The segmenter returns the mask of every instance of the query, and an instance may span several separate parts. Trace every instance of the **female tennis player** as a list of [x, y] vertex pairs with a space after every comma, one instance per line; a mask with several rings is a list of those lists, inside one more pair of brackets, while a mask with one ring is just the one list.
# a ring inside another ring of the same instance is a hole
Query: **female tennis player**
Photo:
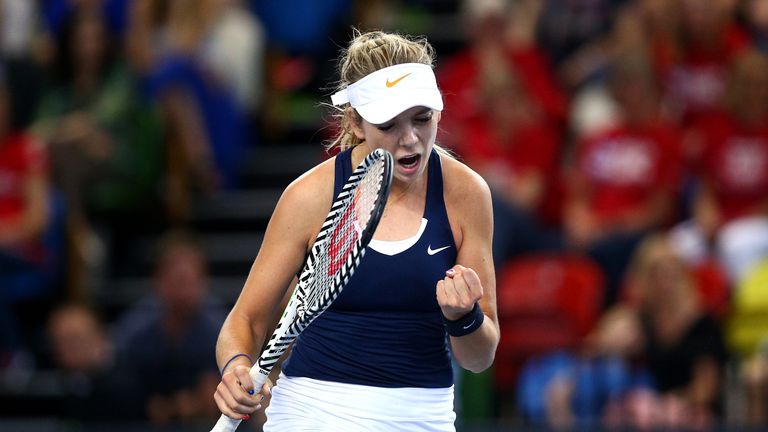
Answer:
[[[268, 226], [265, 237], [240, 296], [221, 331], [217, 346], [217, 360], [223, 375], [214, 397], [222, 413], [234, 419], [245, 419], [261, 407], [262, 396], [271, 394], [264, 431], [325, 430], [341, 431], [384, 430], [454, 431], [452, 356], [461, 367], [477, 373], [491, 366], [499, 338], [495, 300], [495, 279], [491, 249], [493, 224], [490, 191], [481, 177], [435, 144], [443, 103], [433, 71], [434, 51], [427, 41], [379, 31], [355, 35], [339, 62], [341, 82], [331, 101], [338, 107], [341, 131], [334, 143], [342, 152], [299, 177], [283, 192]], [[281, 302], [319, 232], [333, 200], [352, 171], [369, 153], [381, 147], [394, 155], [393, 181], [384, 213], [363, 260], [335, 302], [298, 336], [273, 390], [268, 382], [254, 392], [249, 370], [279, 312]]]

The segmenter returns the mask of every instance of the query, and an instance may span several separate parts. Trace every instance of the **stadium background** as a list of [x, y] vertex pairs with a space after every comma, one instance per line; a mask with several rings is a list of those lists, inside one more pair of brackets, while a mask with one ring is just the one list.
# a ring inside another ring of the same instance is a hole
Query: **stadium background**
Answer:
[[[503, 337], [493, 369], [478, 376], [457, 372], [458, 430], [759, 428], [768, 426], [768, 131], [768, 0], [368, 0], [1, 0], [0, 11], [0, 431], [207, 430], [218, 415], [211, 396], [218, 377], [212, 353], [219, 325], [241, 288], [276, 200], [290, 180], [328, 156], [321, 145], [335, 134], [325, 102], [337, 78], [334, 61], [355, 27], [427, 36], [437, 51], [436, 73], [447, 103], [438, 139], [484, 176], [494, 192], [498, 302]], [[259, 431], [259, 418], [246, 427]]]

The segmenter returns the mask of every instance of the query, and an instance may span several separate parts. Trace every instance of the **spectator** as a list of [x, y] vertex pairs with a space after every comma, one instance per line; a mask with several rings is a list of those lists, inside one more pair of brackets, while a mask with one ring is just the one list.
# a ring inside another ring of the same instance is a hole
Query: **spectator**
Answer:
[[[634, 256], [628, 275], [628, 295], [637, 303], [642, 314], [647, 364], [653, 377], [658, 395], [652, 402], [657, 408], [651, 423], [654, 427], [671, 428], [691, 427], [698, 428], [711, 427], [717, 423], [722, 413], [722, 404], [724, 369], [728, 355], [719, 324], [703, 309], [690, 268], [674, 250], [667, 237], [662, 235], [651, 235], [641, 244]], [[641, 408], [636, 405], [631, 407], [630, 411]]]
[[740, 3], [742, 8], [741, 15], [745, 20], [747, 29], [750, 33], [752, 46], [764, 54], [768, 54], [768, 1], [764, 0], [745, 0]]
[[17, 354], [32, 347], [38, 337], [40, 316], [45, 314], [44, 304], [56, 291], [62, 268], [63, 230], [60, 206], [51, 189], [48, 177], [47, 155], [44, 146], [21, 127], [16, 106], [19, 88], [6, 77], [4, 69], [0, 68], [0, 313], [3, 324], [0, 328], [0, 368], [12, 363]]
[[101, 13], [84, 9], [71, 13], [63, 28], [57, 51], [58, 64], [56, 86], [43, 97], [35, 130], [50, 145], [56, 181], [63, 193], [68, 206], [68, 223], [73, 245], [71, 282], [74, 290], [81, 290], [85, 280], [86, 265], [98, 263], [91, 254], [90, 241], [95, 238], [95, 223], [116, 224], [120, 221], [154, 213], [160, 199], [158, 188], [162, 174], [162, 166], [165, 150], [161, 142], [162, 132], [158, 113], [145, 101], [137, 97], [136, 80], [119, 56], [120, 51], [106, 31], [106, 24]]
[[[573, 102], [570, 110], [571, 132], [578, 136], [596, 133], [603, 128], [616, 126], [621, 120], [622, 114], [606, 84], [610, 77], [611, 65], [624, 60], [629, 56], [644, 56], [650, 59], [654, 56], [653, 41], [667, 30], [668, 24], [664, 21], [669, 19], [667, 11], [670, 6], [668, 2], [639, 1], [627, 3], [617, 10], [611, 33], [580, 49], [578, 54], [560, 68], [560, 75], [568, 87], [574, 89]], [[651, 68], [656, 83], [658, 70]]]
[[27, 128], [32, 121], [39, 101], [43, 78], [42, 69], [38, 63], [41, 59], [40, 39], [38, 16], [39, 7], [38, 2], [21, 0], [0, 0], [0, 56], [8, 81], [13, 83], [15, 127]]
[[733, 294], [731, 303], [732, 307], [726, 323], [726, 334], [729, 347], [736, 358], [739, 370], [736, 383], [740, 384], [734, 390], [733, 394], [740, 396], [743, 402], [741, 416], [736, 418], [740, 425], [756, 427], [765, 425], [768, 420], [768, 291], [765, 286], [768, 281], [768, 259], [764, 259], [753, 267], [739, 282]]
[[0, 70], [0, 275], [3, 279], [3, 298], [26, 297], [32, 295], [42, 287], [34, 288], [34, 284], [18, 284], [13, 282], [13, 275], [22, 272], [42, 272], [46, 253], [41, 238], [50, 220], [49, 205], [50, 199], [45, 148], [25, 132], [14, 128], [11, 92]]
[[448, 104], [443, 115], [449, 116], [451, 125], [458, 121], [458, 125], [452, 126], [443, 137], [447, 145], [462, 153], [464, 144], [462, 140], [466, 135], [459, 130], [468, 118], [485, 115], [489, 110], [484, 96], [489, 88], [485, 81], [508, 73], [514, 75], [517, 85], [528, 97], [533, 109], [558, 131], [565, 119], [567, 106], [566, 96], [557, 85], [546, 55], [534, 43], [533, 33], [538, 15], [538, 8], [529, 3], [513, 11], [503, 0], [463, 1], [461, 14], [468, 34], [467, 46], [445, 61], [439, 68], [438, 79]]
[[[576, 1], [547, 1], [540, 23], [540, 30], [545, 29], [549, 31], [538, 33], [541, 44], [556, 61], [558, 75], [564, 87], [579, 92], [583, 86], [589, 86], [604, 81], [606, 73], [618, 53], [645, 48], [646, 38], [654, 21], [645, 1], [612, 1], [598, 0], [587, 3]], [[557, 47], [553, 47], [549, 39], [560, 39], [567, 51], [558, 54]]]
[[705, 2], [698, 0], [684, 0], [679, 2], [672, 2], [677, 6], [670, 11], [675, 18], [673, 33], [666, 34], [672, 38], [655, 40], [656, 63], [661, 75], [672, 110], [684, 125], [689, 125], [702, 115], [706, 115], [719, 108], [724, 94], [726, 78], [729, 66], [735, 57], [750, 45], [746, 31], [735, 22], [734, 9], [736, 2], [728, 1]]
[[[159, 104], [168, 128], [167, 142], [169, 150], [167, 191], [171, 216], [174, 221], [185, 221], [189, 214], [196, 193], [210, 193], [220, 188], [233, 187], [236, 183], [241, 152], [247, 141], [245, 108], [239, 105], [234, 89], [240, 85], [225, 81], [229, 77], [219, 75], [222, 65], [212, 70], [210, 60], [230, 56], [219, 51], [206, 58], [206, 48], [221, 48], [221, 39], [208, 39], [221, 12], [222, 2], [211, 0], [176, 0], [167, 2], [156, 0], [137, 0], [132, 7], [131, 23], [127, 41], [130, 60], [143, 79], [146, 92]], [[256, 53], [247, 51], [237, 53], [240, 61]], [[254, 49], [251, 45], [244, 43], [245, 49]]]
[[63, 400], [53, 409], [63, 417], [81, 421], [134, 420], [141, 418], [141, 409], [138, 390], [138, 377], [116, 363], [112, 344], [108, 337], [100, 320], [90, 308], [81, 304], [65, 304], [52, 311], [48, 324], [48, 334], [51, 345], [54, 365], [61, 374], [64, 393]]
[[768, 233], [768, 57], [756, 51], [748, 51], [735, 60], [728, 81], [725, 112], [720, 112], [704, 118], [697, 126], [704, 147], [702, 168], [699, 172], [700, 183], [694, 209], [694, 220], [707, 241], [715, 240], [719, 256], [727, 271], [734, 286], [750, 267], [768, 254], [768, 241], [764, 233]]
[[557, 221], [552, 204], [556, 197], [559, 168], [559, 138], [553, 131], [554, 126], [538, 109], [523, 88], [517, 77], [508, 71], [498, 71], [494, 76], [485, 78], [480, 97], [484, 110], [475, 117], [468, 119], [464, 126], [466, 134], [461, 137], [464, 158], [468, 164], [484, 177], [492, 190], [494, 201], [494, 258], [498, 267], [511, 258], [526, 252], [562, 249], [561, 236], [552, 228]]
[[205, 257], [199, 245], [186, 233], [172, 232], [165, 236], [160, 244], [154, 281], [154, 292], [130, 310], [119, 320], [115, 330], [115, 335], [119, 356], [132, 371], [141, 377], [144, 399], [144, 415], [154, 425], [163, 425], [172, 422], [189, 422], [218, 417], [219, 412], [211, 397], [219, 381], [215, 358], [215, 346], [219, 331], [224, 319], [224, 310], [209, 296]]
[[766, 347], [762, 347], [757, 353], [745, 361], [742, 366], [741, 379], [745, 382], [747, 401], [747, 411], [744, 423], [749, 426], [754, 427], [764, 426], [768, 421], [768, 354]]
[[578, 138], [575, 158], [568, 174], [568, 188], [564, 214], [564, 228], [571, 246], [587, 251], [604, 270], [607, 278], [605, 300], [607, 305], [615, 301], [625, 269], [635, 247], [647, 232], [672, 220], [674, 199], [677, 193], [681, 167], [678, 132], [674, 125], [665, 120], [660, 110], [659, 93], [650, 64], [643, 55], [628, 54], [615, 60], [608, 88], [619, 108], [621, 117], [615, 126]]
[[[324, 87], [330, 77], [336, 75], [334, 58], [338, 55], [339, 41], [347, 41], [351, 25], [372, 29], [389, 27], [393, 23], [388, 19], [401, 5], [397, 2], [374, 0], [328, 0], [321, 2], [310, 0], [295, 0], [288, 3], [281, 0], [248, 0], [251, 9], [263, 24], [268, 44], [266, 59], [266, 84], [265, 101], [261, 113], [261, 128], [265, 139], [271, 142], [282, 141], [295, 142], [298, 136], [302, 141], [316, 139], [315, 133], [324, 120], [316, 108], [317, 90]], [[330, 132], [324, 138], [331, 140], [336, 135]]]
[[0, 3], [0, 35], [0, 52], [5, 59], [10, 59], [29, 58], [32, 53], [32, 43], [36, 35], [36, 20], [38, 12], [38, 7], [37, 2], [33, 2], [14, 0], [2, 0]]
[[652, 381], [647, 371], [642, 368], [638, 362], [643, 344], [642, 331], [637, 311], [625, 306], [617, 306], [604, 314], [597, 326], [584, 342], [579, 352], [559, 352], [531, 360], [524, 368], [518, 384], [518, 403], [525, 420], [540, 426], [547, 425], [556, 429], [571, 429], [575, 428], [594, 429], [602, 427], [627, 427], [626, 418], [622, 417], [624, 405], [634, 392], [646, 392], [652, 390]]
[[[444, 115], [451, 117], [443, 139], [489, 182], [494, 198], [494, 257], [497, 267], [512, 257], [528, 251], [561, 249], [560, 236], [550, 228], [559, 221], [557, 206], [559, 154], [559, 132], [564, 113], [565, 99], [555, 85], [543, 56], [532, 43], [533, 35], [523, 35], [525, 27], [532, 33], [532, 25], [520, 16], [511, 25], [519, 27], [512, 38], [508, 38], [510, 14], [502, 1], [465, 2], [463, 12], [469, 28], [470, 37], [469, 46], [448, 60], [439, 72], [443, 93], [454, 111], [445, 110]], [[528, 19], [535, 22], [535, 11], [531, 11]]]
[[212, 21], [207, 47], [203, 52], [204, 60], [208, 66], [231, 90], [241, 108], [249, 114], [254, 114], [261, 108], [263, 88], [265, 38], [263, 29], [257, 18], [244, 7], [243, 0], [220, 0], [213, 2]]

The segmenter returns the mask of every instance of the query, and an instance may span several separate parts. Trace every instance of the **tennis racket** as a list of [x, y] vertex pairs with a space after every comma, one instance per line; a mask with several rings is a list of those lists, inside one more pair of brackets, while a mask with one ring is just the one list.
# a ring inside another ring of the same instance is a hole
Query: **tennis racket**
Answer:
[[[255, 390], [259, 392], [270, 372], [285, 350], [308, 325], [328, 308], [338, 296], [359, 264], [377, 227], [384, 209], [392, 182], [393, 155], [382, 149], [377, 149], [368, 155], [349, 177], [333, 204], [310, 251], [288, 304], [276, 328], [259, 358], [250, 370]], [[210, 432], [234, 432], [241, 421], [229, 418], [223, 414]]]

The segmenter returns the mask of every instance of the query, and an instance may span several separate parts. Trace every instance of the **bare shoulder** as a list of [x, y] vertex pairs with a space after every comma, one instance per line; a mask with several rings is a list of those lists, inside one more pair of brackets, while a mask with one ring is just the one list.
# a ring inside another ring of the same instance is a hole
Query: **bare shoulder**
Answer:
[[456, 245], [460, 252], [460, 260], [467, 266], [477, 269], [482, 268], [485, 261], [480, 257], [486, 257], [490, 252], [490, 247], [493, 229], [493, 216], [490, 190], [486, 182], [480, 175], [463, 163], [453, 158], [441, 156], [443, 170], [444, 200], [446, 209]]
[[441, 156], [443, 170], [444, 200], [449, 220], [457, 247], [461, 249], [467, 236], [484, 238], [489, 242], [493, 227], [493, 219], [490, 188], [482, 177], [463, 163], [450, 157]]
[[323, 204], [324, 201], [330, 204], [333, 188], [333, 184], [335, 172], [335, 157], [327, 160], [319, 164], [307, 171], [290, 183], [283, 193], [284, 197], [298, 200], [308, 206], [312, 206], [316, 204]]
[[485, 180], [477, 173], [469, 167], [460, 161], [450, 157], [441, 156], [441, 160], [443, 168], [443, 172], [444, 194], [448, 205], [453, 205], [466, 206], [487, 204], [490, 205], [490, 190]]
[[335, 170], [334, 166], [335, 158], [331, 158], [314, 167], [300, 176], [288, 185], [283, 193], [273, 216], [292, 220], [292, 225], [299, 229], [307, 235], [311, 235], [320, 225], [325, 218], [332, 202], [333, 189]]

